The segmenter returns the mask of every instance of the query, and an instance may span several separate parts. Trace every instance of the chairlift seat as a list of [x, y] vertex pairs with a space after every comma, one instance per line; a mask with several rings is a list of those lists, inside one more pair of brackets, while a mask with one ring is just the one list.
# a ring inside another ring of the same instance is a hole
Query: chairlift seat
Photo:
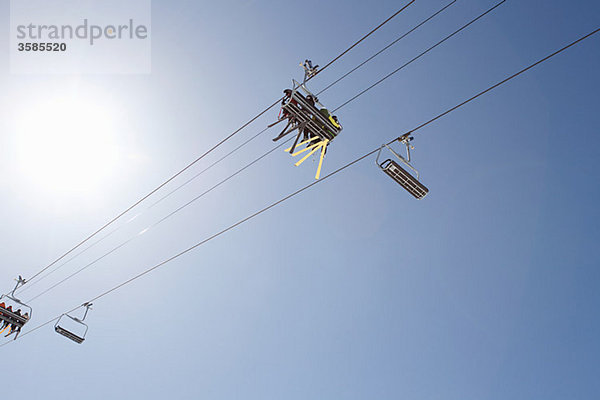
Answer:
[[20, 328], [24, 326], [28, 321], [29, 320], [25, 318], [16, 314], [15, 313], [3, 308], [0, 308], [0, 319], [7, 322]]
[[29, 320], [21, 315], [15, 314], [14, 312], [10, 311], [5, 308], [0, 308], [0, 319], [9, 323], [17, 326], [21, 328], [26, 324]]
[[[84, 321], [92, 304], [86, 303], [82, 306], [85, 307], [85, 313], [81, 319], [67, 314], [63, 314], [57, 321], [54, 326], [55, 332], [79, 344], [83, 343], [87, 334], [88, 329], [88, 325]], [[76, 330], [82, 332], [79, 334], [77, 334], [68, 329], [64, 327], [64, 322], [61, 327], [61, 321], [63, 321], [63, 317], [67, 319], [64, 321], [72, 321], [75, 325], [81, 327]]]
[[391, 159], [388, 159], [380, 164], [381, 169], [417, 199], [422, 199], [429, 193], [429, 189], [422, 184], [395, 161]]
[[317, 136], [322, 140], [326, 139], [331, 141], [341, 132], [342, 128], [334, 125], [329, 119], [322, 115], [318, 109], [307, 101], [305, 96], [304, 96], [296, 90], [292, 90], [292, 94], [286, 103], [282, 106], [283, 110], [291, 116], [295, 121], [297, 126], [304, 124], [306, 128], [313, 136]]
[[57, 325], [56, 327], [55, 325], [55, 331], [59, 334], [79, 344], [81, 344], [84, 342], [85, 338], [77, 335]]

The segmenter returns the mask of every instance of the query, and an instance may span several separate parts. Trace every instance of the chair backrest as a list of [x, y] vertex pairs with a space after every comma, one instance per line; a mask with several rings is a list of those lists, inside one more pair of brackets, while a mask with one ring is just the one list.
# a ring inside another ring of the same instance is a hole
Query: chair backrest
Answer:
[[[84, 341], [88, 331], [89, 327], [81, 320], [68, 314], [63, 314], [57, 321], [54, 327], [56, 332], [80, 344]], [[61, 325], [61, 321], [67, 318], [74, 322], [77, 325], [82, 326], [83, 330], [80, 335], [74, 332]]]
[[[32, 308], [15, 297], [11, 295], [7, 294], [3, 294], [0, 298], [0, 302], [6, 302], [6, 308], [0, 308], [0, 319], [2, 319], [9, 322], [13, 321], [16, 325], [21, 327], [27, 323], [31, 319], [32, 313]], [[21, 311], [21, 315], [17, 315], [16, 312], [20, 307]], [[28, 318], [23, 317], [27, 312]], [[12, 311], [8, 310], [9, 305], [12, 309]], [[12, 321], [7, 321], [10, 319]]]

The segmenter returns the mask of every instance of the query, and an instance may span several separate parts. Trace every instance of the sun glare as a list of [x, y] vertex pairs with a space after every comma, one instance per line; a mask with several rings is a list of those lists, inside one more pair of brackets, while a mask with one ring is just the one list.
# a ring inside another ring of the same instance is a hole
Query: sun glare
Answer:
[[118, 148], [115, 140], [113, 123], [110, 110], [95, 104], [77, 99], [54, 99], [47, 103], [28, 107], [27, 113], [16, 117], [16, 154], [19, 168], [28, 179], [50, 191], [86, 192], [95, 190], [106, 181], [114, 172], [118, 157]]

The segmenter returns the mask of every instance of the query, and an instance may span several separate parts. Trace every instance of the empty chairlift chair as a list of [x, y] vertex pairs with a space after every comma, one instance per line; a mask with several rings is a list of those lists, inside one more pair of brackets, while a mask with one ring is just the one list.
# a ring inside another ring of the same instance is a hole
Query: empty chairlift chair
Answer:
[[0, 308], [0, 320], [10, 324], [6, 327], [12, 331], [17, 330], [14, 338], [16, 340], [23, 326], [31, 319], [32, 313], [32, 308], [21, 301], [15, 296], [15, 291], [27, 282], [20, 276], [18, 277], [16, 287], [8, 294], [3, 294], [0, 298], [0, 304], [4, 304], [4, 306]]
[[[417, 199], [422, 199], [428, 194], [429, 189], [422, 184], [419, 180], [419, 173], [410, 163], [411, 159], [410, 150], [415, 148], [409, 144], [414, 139], [408, 135], [405, 135], [397, 139], [400, 143], [406, 146], [407, 155], [406, 159], [397, 153], [388, 145], [383, 145], [377, 155], [376, 164], [389, 176]], [[379, 160], [381, 153], [384, 148], [386, 148], [404, 164], [415, 173], [416, 177], [411, 174], [396, 161], [390, 158], [380, 163]]]
[[81, 306], [85, 308], [84, 316], [80, 319], [67, 314], [63, 314], [56, 323], [54, 327], [55, 331], [59, 334], [81, 345], [85, 340], [88, 329], [88, 325], [84, 323], [84, 321], [92, 305], [91, 303], [86, 303]]

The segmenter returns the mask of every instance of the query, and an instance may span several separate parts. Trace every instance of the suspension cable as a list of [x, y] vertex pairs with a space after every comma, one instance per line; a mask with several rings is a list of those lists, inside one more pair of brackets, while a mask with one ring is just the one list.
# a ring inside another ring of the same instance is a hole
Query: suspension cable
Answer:
[[86, 252], [103, 241], [117, 232], [139, 217], [143, 213], [138, 213], [127, 221], [122, 225], [116, 228], [81, 250], [59, 264], [55, 265], [54, 268], [48, 270], [43, 274], [38, 276], [37, 279], [28, 281], [27, 285], [19, 287], [15, 292], [20, 295], [25, 292], [35, 287], [36, 285], [49, 276]]
[[390, 21], [397, 16], [415, 2], [415, 0], [411, 0], [410, 2], [401, 8], [380, 24], [344, 51], [320, 69], [311, 77], [310, 76], [308, 80], [315, 76], [319, 73], [323, 71], [333, 64], [350, 51], [355, 47], [374, 33]]
[[[49, 271], [46, 274], [39, 276], [37, 280], [32, 281], [32, 279], [28, 280], [28, 285], [19, 287], [17, 292], [20, 294], [30, 289], [43, 280], [64, 266], [90, 249], [106, 239], [115, 233], [140, 216], [147, 212], [170, 196], [184, 187], [219, 163], [223, 161], [234, 153], [269, 129], [267, 127], [253, 136], [213, 163], [161, 198], [136, 215], [121, 226], [115, 229], [76, 254], [70, 258]], [[95, 264], [99, 259], [91, 262], [88, 266]], [[109, 253], [113, 253], [112, 249]], [[120, 248], [122, 246], [116, 246]]]
[[[193, 176], [183, 183], [153, 203], [146, 209], [127, 221], [125, 225], [132, 221], [181, 189], [230, 156], [268, 130], [268, 127], [248, 139], [228, 153], [198, 173]], [[124, 225], [106, 235], [56, 267], [44, 275], [40, 277], [37, 281], [31, 282], [37, 275], [31, 278], [27, 281], [28, 285], [19, 287], [19, 293], [26, 291], [39, 282], [55, 272], [71, 261], [113, 234], [124, 226]], [[319, 94], [330, 88], [347, 76], [358, 69], [406, 36], [414, 31], [436, 16], [456, 2], [458, 0], [454, 0], [446, 6], [419, 24], [368, 59], [338, 80], [329, 85], [326, 89], [322, 90]], [[100, 259], [96, 259], [82, 269], [84, 269], [96, 263]], [[375, 29], [363, 38], [364, 39], [375, 31]], [[307, 81], [313, 78], [317, 73], [308, 78]], [[406, 7], [405, 7], [393, 15], [396, 15]], [[105, 254], [99, 258], [104, 258]], [[108, 252], [112, 253], [115, 249]], [[117, 248], [121, 248], [120, 244]], [[51, 289], [56, 286], [55, 284]], [[227, 180], [233, 176], [230, 176]]]
[[[136, 238], [145, 233], [159, 223], [172, 216], [208, 193], [205, 192], [171, 213], [154, 225], [143, 230], [139, 233], [95, 260], [65, 278], [33, 298], [30, 301], [34, 300], [58, 286], [81, 272]], [[469, 26], [473, 23], [492, 11], [507, 0], [503, 0], [490, 9], [483, 13], [440, 41], [409, 61], [397, 69], [392, 74], [388, 74], [384, 79], [379, 81], [379, 83], [390, 77], [437, 47]], [[208, 190], [209, 192], [216, 188], [272, 152], [281, 146], [277, 146], [276, 148], [263, 155], [212, 188]], [[156, 204], [194, 179], [195, 177], [192, 178], [173, 191], [157, 201]], [[337, 110], [361, 96], [359, 95], [353, 97], [341, 106], [335, 109]], [[227, 156], [227, 155], [211, 165], [206, 169], [200, 172], [198, 175], [210, 168]], [[248, 140], [249, 141], [261, 134], [265, 129], [253, 137]], [[239, 149], [243, 144], [232, 151], [229, 155]], [[370, 89], [368, 89], [360, 93], [363, 94]], [[445, 7], [450, 7], [451, 3]], [[334, 84], [340, 81], [338, 79]], [[371, 88], [376, 86], [372, 84]]]
[[150, 208], [155, 206], [181, 189], [218, 164], [248, 144], [262, 134], [270, 128], [267, 127], [256, 134], [219, 159], [214, 162], [204, 169], [190, 178], [179, 186], [174, 189], [159, 199], [150, 206]]
[[458, 0], [454, 0], [442, 8], [402, 35], [393, 41], [358, 65], [327, 86], [323, 89], [317, 93], [317, 97], [323, 93], [344, 79], [348, 76], [353, 73], [378, 56], [421, 27], [433, 19], [451, 6], [455, 4]]
[[[378, 147], [323, 177], [321, 180], [315, 181], [255, 213], [239, 221], [234, 224], [168, 259], [104, 292], [88, 301], [89, 303], [94, 302], [170, 262], [186, 254], [207, 242], [229, 231], [278, 205], [312, 187], [322, 182], [379, 151]], [[526, 67], [493, 85], [451, 108], [441, 113], [424, 123], [409, 131], [405, 134], [413, 134], [417, 131], [484, 95], [548, 60], [568, 49], [600, 32], [600, 27], [585, 35], [565, 46], [545, 57]], [[58, 319], [60, 316], [35, 327], [20, 336], [23, 337]], [[1, 347], [13, 342], [13, 340], [0, 344]], [[70, 313], [81, 307], [79, 305], [66, 313]], [[394, 143], [397, 139], [388, 142], [388, 145]]]
[[292, 137], [268, 151], [248, 164], [194, 198], [176, 209], [156, 222], [148, 226], [133, 236], [126, 240], [92, 261], [33, 297], [25, 302], [29, 304], [77, 275], [87, 269], [91, 267], [103, 259], [149, 231], [203, 197], [242, 172], [288, 143], [294, 138]]
[[404, 68], [420, 58], [440, 45], [445, 42], [477, 21], [493, 11], [501, 5], [506, 2], [506, 0], [502, 0], [491, 8], [486, 11], [475, 18], [432, 46], [409, 61], [387, 75], [342, 104], [331, 112], [335, 112], [344, 107], [364, 94], [380, 84]]
[[[148, 231], [193, 203], [208, 193], [229, 180], [282, 146], [283, 145], [279, 145], [261, 156], [219, 183], [169, 214], [158, 222], [150, 226], [91, 262], [53, 285], [27, 301], [30, 302], [38, 298], [97, 263], [99, 261]], [[164, 196], [154, 203], [150, 208], [159, 203], [189, 183], [197, 177], [236, 151], [268, 129], [268, 127], [249, 139], [220, 159]], [[493, 8], [481, 15], [435, 45], [419, 55], [395, 71], [396, 73], [438, 46], [457, 33], [464, 29], [484, 15], [490, 12]], [[400, 38], [404, 37], [411, 32], [453, 4], [455, 1], [447, 5], [431, 17], [421, 23]], [[399, 40], [398, 38], [383, 50], [381, 50], [354, 69], [350, 73], [366, 63]], [[330, 87], [342, 80], [340, 79], [328, 86]], [[284, 144], [292, 140], [288, 139]], [[356, 95], [353, 99], [359, 98]], [[23, 291], [28, 289], [26, 287]], [[496, 7], [501, 4], [500, 2]], [[348, 72], [345, 76], [349, 75]]]
[[[278, 104], [284, 98], [282, 97], [258, 114], [215, 145], [193, 161], [158, 186], [105, 224], [65, 253], [46, 266], [26, 280], [24, 284], [38, 276], [94, 237], [134, 208], [182, 174], [219, 147], [255, 121]], [[415, 0], [411, 1], [393, 14], [337, 56], [307, 80], [311, 79], [330, 66], [390, 21], [415, 2]]]

